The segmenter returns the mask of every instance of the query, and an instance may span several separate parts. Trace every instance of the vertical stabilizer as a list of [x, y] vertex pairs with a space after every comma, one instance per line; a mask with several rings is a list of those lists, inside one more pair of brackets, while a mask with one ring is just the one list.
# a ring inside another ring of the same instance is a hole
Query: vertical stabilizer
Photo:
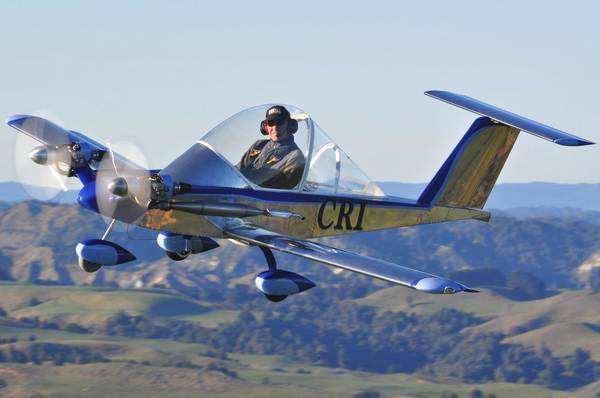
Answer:
[[481, 117], [476, 120], [420, 196], [419, 202], [430, 205], [475, 208], [481, 209], [485, 204], [519, 134], [519, 129], [499, 123], [495, 123], [487, 117]]

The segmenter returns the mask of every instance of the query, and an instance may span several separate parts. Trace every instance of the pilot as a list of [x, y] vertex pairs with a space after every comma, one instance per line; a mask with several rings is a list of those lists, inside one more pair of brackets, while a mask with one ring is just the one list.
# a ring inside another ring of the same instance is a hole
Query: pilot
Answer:
[[258, 140], [250, 147], [236, 166], [245, 177], [256, 184], [266, 188], [291, 189], [298, 185], [301, 179], [305, 164], [305, 159], [302, 152], [295, 143], [293, 134], [298, 130], [298, 122], [291, 118], [288, 110], [280, 105], [274, 105], [267, 110], [265, 119], [260, 123], [260, 131], [263, 135], [267, 135], [268, 139]]

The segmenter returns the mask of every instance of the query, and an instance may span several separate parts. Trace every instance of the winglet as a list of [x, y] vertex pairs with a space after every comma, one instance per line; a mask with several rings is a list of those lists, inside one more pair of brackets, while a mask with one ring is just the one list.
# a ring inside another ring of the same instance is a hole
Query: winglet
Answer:
[[594, 144], [594, 142], [581, 138], [549, 126], [516, 114], [467, 96], [444, 91], [433, 90], [424, 92], [426, 95], [489, 118], [493, 120], [513, 127], [563, 146], [581, 146]]

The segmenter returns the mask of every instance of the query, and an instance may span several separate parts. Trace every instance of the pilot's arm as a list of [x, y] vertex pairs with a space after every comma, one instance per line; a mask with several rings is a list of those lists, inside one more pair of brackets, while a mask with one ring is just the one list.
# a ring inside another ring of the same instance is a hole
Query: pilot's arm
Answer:
[[297, 149], [291, 152], [280, 161], [274, 164], [272, 168], [278, 171], [271, 179], [265, 181], [261, 186], [282, 189], [293, 189], [301, 180], [305, 164], [305, 159], [301, 151]]
[[259, 140], [250, 146], [250, 147], [244, 154], [240, 160], [235, 167], [239, 170], [245, 175], [247, 169], [251, 168], [254, 162], [264, 146], [269, 140]]

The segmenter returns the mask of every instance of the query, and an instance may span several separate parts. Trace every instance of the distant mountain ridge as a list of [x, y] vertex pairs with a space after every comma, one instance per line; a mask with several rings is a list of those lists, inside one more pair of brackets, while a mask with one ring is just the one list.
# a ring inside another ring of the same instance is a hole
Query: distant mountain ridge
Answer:
[[[486, 209], [494, 209], [503, 210], [515, 208], [545, 207], [550, 208], [570, 208], [586, 210], [600, 211], [600, 184], [562, 184], [543, 182], [532, 182], [530, 183], [510, 183], [498, 184], [494, 189], [486, 205]], [[426, 183], [408, 183], [385, 181], [378, 183], [387, 194], [406, 198], [417, 199], [426, 186]], [[0, 202], [14, 203], [32, 199], [29, 193], [32, 189], [26, 189], [20, 184], [16, 182], [0, 182]], [[75, 203], [78, 191], [72, 191], [62, 192], [50, 202], [59, 203]]]
[[[9, 203], [13, 203], [27, 200], [38, 199], [31, 196], [30, 192], [34, 192], [37, 188], [34, 186], [27, 186], [25, 187], [21, 184], [17, 182], [0, 182], [0, 201]], [[75, 203], [78, 191], [70, 190], [60, 192], [56, 197], [51, 200], [51, 202], [58, 203]]]
[[[485, 208], [502, 210], [514, 208], [539, 207], [577, 208], [578, 209], [600, 211], [600, 184], [562, 184], [543, 182], [533, 182], [529, 183], [510, 183], [498, 184], [493, 190]], [[425, 188], [426, 184], [422, 183], [379, 182], [380, 187], [389, 195], [416, 199]]]

